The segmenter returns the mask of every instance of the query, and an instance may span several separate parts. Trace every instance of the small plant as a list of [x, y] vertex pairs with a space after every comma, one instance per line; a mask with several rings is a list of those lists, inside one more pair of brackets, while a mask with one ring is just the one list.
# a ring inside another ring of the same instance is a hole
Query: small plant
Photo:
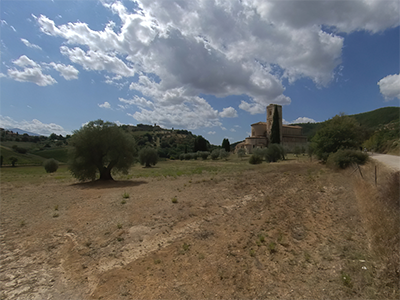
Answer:
[[47, 173], [52, 173], [56, 172], [59, 166], [59, 162], [52, 158], [44, 161], [43, 165]]
[[268, 245], [268, 248], [271, 254], [275, 253], [277, 251], [276, 248], [276, 243], [272, 242], [271, 241]]
[[161, 264], [161, 260], [159, 259], [155, 259], [154, 262], [154, 264], [158, 265], [156, 264]]
[[54, 210], [57, 211], [59, 210], [59, 206], [57, 205], [55, 205]]
[[205, 255], [201, 253], [200, 253], [198, 257], [201, 261], [202, 260], [205, 259]]
[[23, 219], [20, 223], [20, 227], [24, 227], [26, 224], [24, 220]]
[[346, 273], [342, 271], [341, 274], [341, 279], [344, 285], [350, 288], [353, 286], [352, 280], [349, 274]]
[[125, 200], [126, 199], [130, 197], [129, 193], [125, 192], [124, 193], [122, 196]]
[[265, 238], [262, 234], [259, 234], [258, 238], [259, 236], [259, 240], [261, 243], [265, 242]]
[[124, 198], [121, 202], [121, 204], [126, 204], [126, 200]]
[[251, 257], [255, 257], [256, 254], [254, 250], [252, 249], [250, 249], [249, 253]]
[[249, 161], [250, 164], [261, 164], [263, 160], [263, 157], [257, 154], [252, 154], [254, 155], [250, 156]]
[[59, 214], [58, 213], [54, 213], [53, 216], [53, 218], [55, 218], [59, 217]]
[[178, 202], [177, 197], [173, 197], [171, 200], [172, 203], [177, 203]]
[[188, 244], [184, 243], [182, 247], [182, 249], [186, 252], [189, 250], [190, 246], [190, 244]]
[[118, 229], [121, 229], [122, 228], [122, 224], [120, 223], [118, 223], [117, 226]]

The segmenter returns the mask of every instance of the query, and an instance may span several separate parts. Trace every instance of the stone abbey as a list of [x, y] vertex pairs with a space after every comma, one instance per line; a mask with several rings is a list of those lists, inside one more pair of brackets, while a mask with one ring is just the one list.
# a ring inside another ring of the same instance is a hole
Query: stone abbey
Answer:
[[261, 148], [268, 147], [271, 140], [271, 132], [273, 124], [274, 117], [274, 113], [277, 112], [278, 113], [278, 117], [280, 137], [281, 144], [284, 146], [293, 147], [297, 145], [303, 145], [307, 143], [307, 137], [302, 135], [302, 127], [300, 126], [282, 125], [282, 106], [274, 104], [270, 104], [267, 108], [267, 117], [266, 122], [261, 122], [255, 123], [251, 125], [251, 137], [246, 138], [244, 142], [238, 144], [235, 149], [236, 151], [239, 149], [245, 149], [246, 153], [251, 154], [254, 148]]

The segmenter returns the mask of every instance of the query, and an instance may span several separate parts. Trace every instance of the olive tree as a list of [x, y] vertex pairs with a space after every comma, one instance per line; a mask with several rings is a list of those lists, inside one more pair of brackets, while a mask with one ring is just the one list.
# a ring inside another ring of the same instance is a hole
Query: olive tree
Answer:
[[146, 147], [139, 151], [139, 161], [141, 165], [145, 165], [146, 168], [149, 167], [156, 165], [158, 161], [158, 155], [157, 151], [154, 148]]
[[70, 154], [69, 169], [74, 177], [81, 181], [90, 180], [95, 180], [98, 173], [100, 180], [113, 180], [111, 173], [112, 169], [126, 174], [135, 160], [136, 151], [134, 139], [120, 127], [113, 123], [100, 120], [96, 120], [88, 123], [78, 130], [74, 131], [69, 143], [72, 147]]

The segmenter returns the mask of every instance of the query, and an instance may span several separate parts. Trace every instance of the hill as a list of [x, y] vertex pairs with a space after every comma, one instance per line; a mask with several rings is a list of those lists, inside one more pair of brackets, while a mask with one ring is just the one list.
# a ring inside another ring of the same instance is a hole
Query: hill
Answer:
[[40, 134], [34, 133], [27, 131], [17, 128], [13, 128], [9, 129], [5, 129], [11, 131], [15, 133], [19, 133], [17, 134], [22, 135], [26, 134], [30, 136], [41, 136]]
[[[360, 124], [363, 127], [369, 132], [373, 132], [381, 126], [383, 126], [392, 122], [399, 121], [400, 117], [400, 111], [399, 107], [384, 107], [371, 111], [358, 114], [350, 115], [348, 116], [354, 117]], [[313, 123], [304, 123], [290, 124], [293, 125], [300, 125], [303, 129], [303, 134], [307, 136], [309, 139], [314, 135], [317, 130], [319, 125], [325, 122]]]

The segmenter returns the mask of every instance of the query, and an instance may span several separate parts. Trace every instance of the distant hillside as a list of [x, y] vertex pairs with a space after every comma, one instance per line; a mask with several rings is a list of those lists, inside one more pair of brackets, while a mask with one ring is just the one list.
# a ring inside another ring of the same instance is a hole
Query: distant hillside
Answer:
[[17, 128], [13, 128], [9, 129], [5, 129], [11, 131], [15, 133], [18, 133], [19, 135], [28, 134], [30, 136], [40, 136], [40, 134], [30, 132]]
[[[362, 127], [371, 132], [375, 131], [380, 126], [388, 124], [392, 122], [399, 121], [400, 117], [400, 107], [384, 107], [373, 111], [356, 114], [350, 116], [355, 118], [359, 122]], [[290, 124], [293, 125], [300, 125], [303, 129], [303, 134], [309, 138], [313, 136], [317, 130], [319, 125], [325, 122], [313, 123], [306, 123]]]

